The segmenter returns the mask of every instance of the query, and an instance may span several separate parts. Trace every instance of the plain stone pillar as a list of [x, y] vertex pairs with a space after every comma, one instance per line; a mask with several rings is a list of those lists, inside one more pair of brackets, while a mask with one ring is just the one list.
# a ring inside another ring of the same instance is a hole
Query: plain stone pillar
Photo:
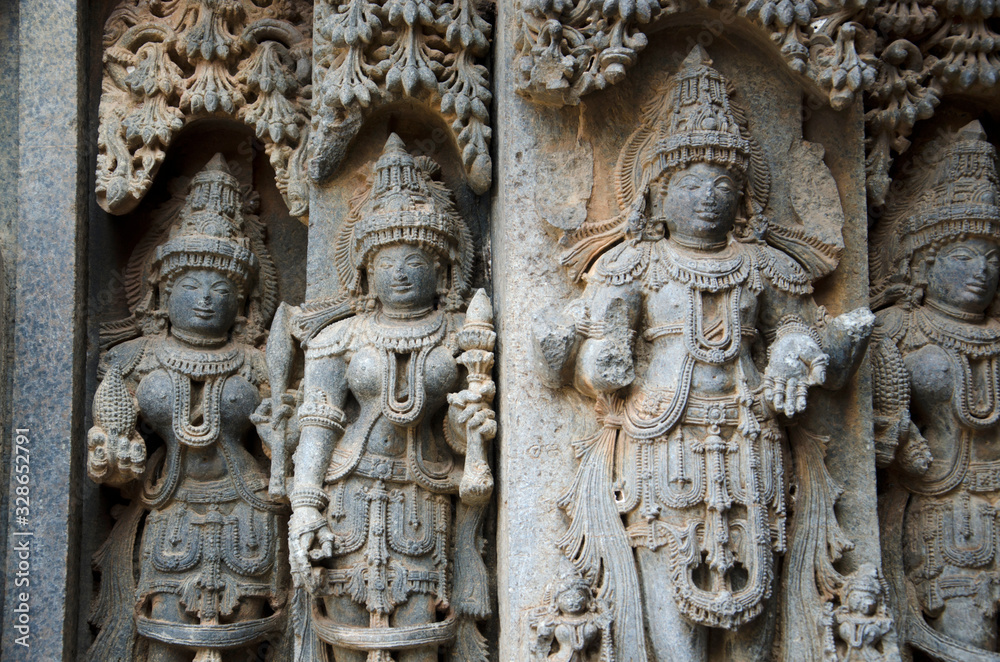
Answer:
[[[23, 0], [17, 10], [20, 53], [17, 77], [6, 82], [17, 86], [18, 146], [16, 201], [4, 198], [4, 207], [17, 206], [15, 254], [6, 266], [14, 272], [16, 329], [14, 339], [11, 398], [11, 436], [6, 442], [10, 476], [7, 498], [7, 532], [2, 656], [4, 660], [75, 660], [77, 563], [75, 550], [79, 539], [77, 492], [83, 464], [79, 459], [85, 403], [82, 368], [83, 363], [82, 252], [90, 164], [83, 134], [80, 5], [73, 0]], [[28, 514], [23, 521], [15, 515], [17, 450], [15, 430], [24, 431], [28, 476]], [[20, 594], [27, 593], [28, 648], [17, 644]], [[30, 584], [17, 587], [19, 563], [22, 575]], [[13, 549], [27, 540], [29, 552]]]

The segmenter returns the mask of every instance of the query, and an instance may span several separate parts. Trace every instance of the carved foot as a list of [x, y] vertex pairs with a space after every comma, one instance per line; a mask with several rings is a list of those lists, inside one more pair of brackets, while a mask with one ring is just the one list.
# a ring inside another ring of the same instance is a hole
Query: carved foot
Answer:
[[471, 465], [467, 465], [460, 485], [460, 498], [466, 504], [474, 506], [482, 506], [489, 502], [493, 489], [494, 483], [490, 468], [485, 462], [478, 462]]

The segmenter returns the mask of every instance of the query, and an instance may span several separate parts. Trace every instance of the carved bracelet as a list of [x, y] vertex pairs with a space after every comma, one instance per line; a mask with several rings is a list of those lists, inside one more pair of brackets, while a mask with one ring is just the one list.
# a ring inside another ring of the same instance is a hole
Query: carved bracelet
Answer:
[[312, 507], [321, 510], [325, 509], [329, 502], [329, 497], [322, 489], [311, 487], [304, 487], [293, 490], [289, 497], [292, 508], [305, 507]]
[[824, 343], [819, 333], [811, 326], [806, 323], [802, 318], [797, 315], [785, 315], [779, 322], [776, 334], [776, 340], [790, 334], [797, 333], [808, 335], [816, 343], [818, 347], [825, 350]]

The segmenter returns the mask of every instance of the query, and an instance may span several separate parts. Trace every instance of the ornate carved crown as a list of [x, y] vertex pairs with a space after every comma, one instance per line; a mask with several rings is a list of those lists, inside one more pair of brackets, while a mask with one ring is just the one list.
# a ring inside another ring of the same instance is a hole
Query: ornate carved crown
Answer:
[[666, 90], [666, 103], [661, 118], [650, 180], [654, 179], [664, 172], [696, 162], [715, 163], [744, 174], [748, 170], [751, 148], [730, 102], [728, 82], [720, 72], [711, 67], [712, 61], [701, 46], [695, 46], [685, 59], [677, 73], [671, 77]]
[[924, 165], [903, 181], [904, 185], [890, 197], [884, 220], [873, 235], [870, 247], [870, 260], [872, 267], [873, 295], [879, 304], [886, 303], [885, 298], [897, 299], [910, 281], [909, 274], [911, 259], [916, 252], [933, 244], [962, 236], [982, 236], [1000, 238], [1000, 206], [998, 202], [998, 177], [996, 167], [996, 149], [989, 143], [980, 123], [974, 120], [958, 131], [928, 145], [922, 152], [922, 158], [914, 163]]
[[403, 141], [394, 132], [388, 139], [381, 156], [376, 163], [368, 202], [361, 211], [361, 217], [354, 229], [355, 238], [356, 264], [365, 264], [378, 248], [395, 243], [414, 243], [430, 249], [446, 258], [450, 258], [457, 242], [452, 210], [443, 209], [431, 192], [429, 184], [430, 175], [425, 168], [430, 164], [420, 163], [406, 151]]
[[442, 183], [434, 179], [440, 167], [427, 156], [413, 156], [406, 151], [405, 145], [398, 135], [391, 134], [374, 168], [366, 190], [353, 202], [349, 216], [339, 229], [336, 242], [337, 269], [344, 292], [354, 298], [362, 294], [362, 275], [368, 261], [379, 248], [398, 243], [415, 244], [432, 251], [443, 258], [450, 275], [449, 297], [451, 306], [457, 306], [470, 291], [474, 258], [471, 235], [467, 226], [455, 209], [451, 191]]
[[243, 230], [243, 198], [240, 184], [230, 171], [222, 154], [216, 154], [192, 180], [178, 223], [172, 228], [166, 242], [157, 248], [153, 264], [153, 271], [160, 282], [165, 281], [182, 270], [195, 269], [213, 269], [228, 274], [245, 293], [257, 272], [258, 261]]

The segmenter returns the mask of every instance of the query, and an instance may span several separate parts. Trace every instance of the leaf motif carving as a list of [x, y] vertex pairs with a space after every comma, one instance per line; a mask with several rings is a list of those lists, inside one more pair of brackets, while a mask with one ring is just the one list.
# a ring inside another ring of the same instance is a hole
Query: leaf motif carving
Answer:
[[309, 208], [305, 181], [294, 183], [289, 179], [304, 173], [299, 156], [305, 151], [310, 85], [312, 3], [307, 0], [260, 1], [247, 0], [121, 0], [105, 24], [104, 65], [100, 118], [97, 184], [98, 202], [105, 210], [118, 215], [132, 210], [147, 192], [173, 138], [188, 122], [205, 117], [226, 117], [245, 122], [263, 142], [276, 172], [277, 185], [294, 216], [305, 216]]

